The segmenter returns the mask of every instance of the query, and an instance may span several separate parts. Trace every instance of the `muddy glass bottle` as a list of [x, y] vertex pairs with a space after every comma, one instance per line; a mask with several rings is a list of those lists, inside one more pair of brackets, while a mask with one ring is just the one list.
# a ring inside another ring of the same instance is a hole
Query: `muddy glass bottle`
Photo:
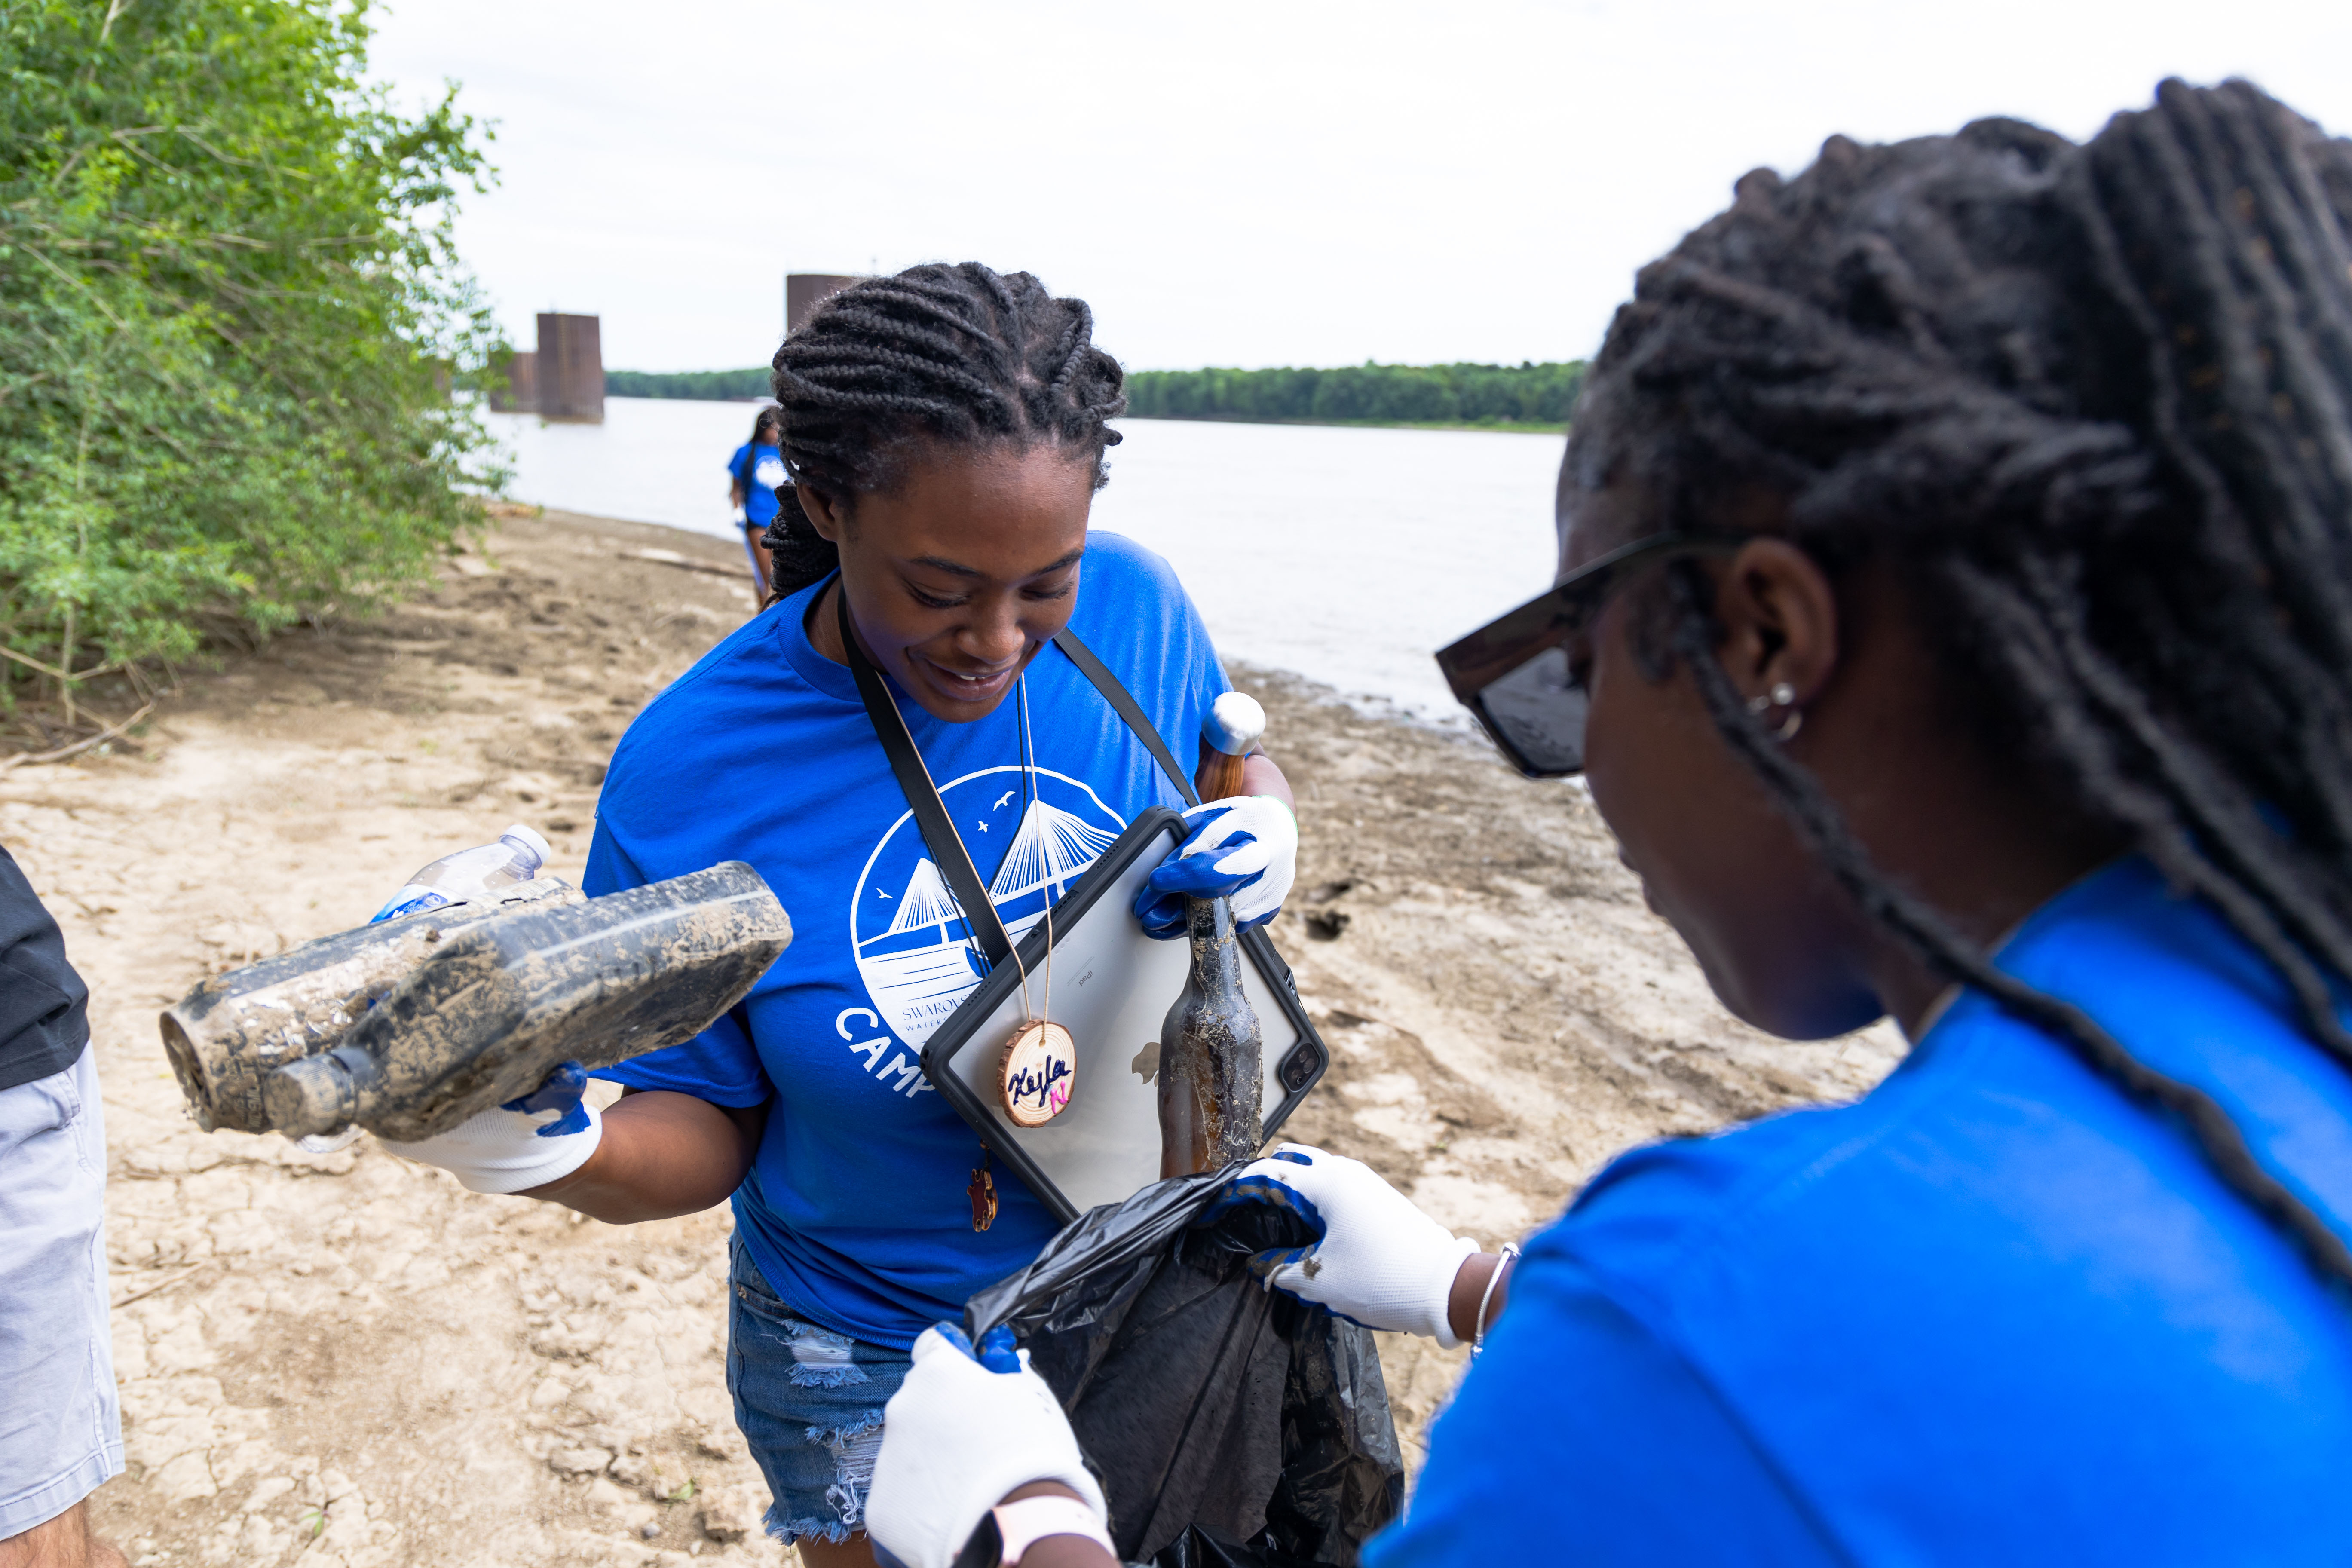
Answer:
[[1255, 1157], [1262, 1136], [1260, 1114], [1262, 1040], [1258, 1018], [1241, 988], [1243, 956], [1228, 900], [1189, 900], [1190, 969], [1185, 987], [1167, 1015], [1162, 1027], [1159, 1099], [1163, 1178], [1213, 1169]]

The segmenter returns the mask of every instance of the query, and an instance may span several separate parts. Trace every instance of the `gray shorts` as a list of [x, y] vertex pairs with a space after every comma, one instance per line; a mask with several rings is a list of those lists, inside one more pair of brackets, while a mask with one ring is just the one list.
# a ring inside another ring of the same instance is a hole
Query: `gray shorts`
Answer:
[[72, 1068], [0, 1091], [0, 1542], [62, 1515], [124, 1467], [123, 1447], [110, 1345], [103, 1215], [106, 1150], [94, 1051], [87, 1047]]

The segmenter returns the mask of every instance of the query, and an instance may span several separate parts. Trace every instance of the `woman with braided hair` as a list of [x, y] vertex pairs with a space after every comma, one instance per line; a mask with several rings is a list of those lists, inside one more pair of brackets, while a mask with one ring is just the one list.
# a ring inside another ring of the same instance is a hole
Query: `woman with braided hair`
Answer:
[[[692, 1213], [732, 1197], [735, 1217], [728, 1374], [738, 1419], [774, 1494], [766, 1524], [818, 1568], [873, 1561], [860, 1527], [883, 1412], [919, 1331], [1034, 1258], [1057, 1227], [1049, 1210], [989, 1156], [921, 1072], [921, 1047], [985, 973], [982, 944], [887, 760], [852, 663], [861, 659], [899, 716], [1003, 925], [1016, 942], [1140, 812], [1183, 803], [1153, 753], [1076, 661], [1090, 651], [1167, 743], [1187, 746], [1228, 684], [1200, 617], [1164, 561], [1087, 524], [1123, 400], [1120, 366], [1093, 343], [1091, 311], [1030, 277], [970, 264], [924, 267], [854, 285], [823, 303], [774, 356], [777, 434], [791, 479], [768, 534], [774, 571], [768, 606], [644, 710], [617, 747], [602, 795], [583, 889], [603, 894], [740, 859], [757, 868], [793, 918], [795, 942], [745, 1000], [697, 1039], [610, 1068], [631, 1091], [602, 1116], [557, 1084], [401, 1153], [451, 1168], [474, 1190], [546, 1197], [614, 1223]], [[1243, 796], [1192, 808], [1193, 832], [1153, 875], [1137, 911], [1153, 935], [1175, 935], [1160, 897], [1228, 896], [1243, 926], [1272, 920], [1291, 882], [1297, 837], [1286, 782], [1270, 758], [1245, 760]]]
[[749, 439], [733, 452], [727, 466], [730, 475], [729, 500], [742, 535], [757, 594], [764, 600], [770, 589], [771, 569], [764, 533], [773, 523], [779, 512], [778, 489], [786, 482], [780, 451], [781, 414], [772, 406], [759, 410]]
[[[1269, 1284], [1376, 1326], [1488, 1343], [1442, 1416], [1405, 1520], [1366, 1552], [1375, 1568], [1454, 1563], [2320, 1563], [2352, 1551], [2352, 151], [2249, 85], [2167, 85], [2084, 146], [2011, 121], [1883, 147], [1834, 139], [1798, 178], [1747, 175], [1732, 205], [1643, 272], [1591, 370], [1559, 480], [1560, 574], [1553, 589], [1441, 656], [1456, 689], [1525, 772], [1584, 774], [1630, 865], [1734, 1013], [1784, 1037], [1825, 1038], [1891, 1014], [1916, 1047], [1871, 1096], [1620, 1157], [1517, 1260], [1450, 1236], [1354, 1163], [1297, 1148], [1252, 1166], [1244, 1184], [1315, 1220], [1318, 1244], [1260, 1259]], [[943, 1563], [1011, 1482], [1077, 1485], [1060, 1434], [1015, 1378], [924, 1344], [889, 1415], [870, 1510], [876, 1539], [910, 1564]], [[984, 1425], [1028, 1432], [1026, 1453], [958, 1470], [956, 1437]], [[1034, 1568], [1105, 1560], [1069, 1533], [1028, 1553]]]

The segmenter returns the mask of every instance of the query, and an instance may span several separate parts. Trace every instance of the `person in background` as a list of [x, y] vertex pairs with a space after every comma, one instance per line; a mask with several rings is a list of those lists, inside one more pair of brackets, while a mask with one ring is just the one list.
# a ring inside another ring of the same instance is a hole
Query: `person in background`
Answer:
[[68, 961], [62, 934], [11, 855], [0, 848], [0, 1568], [122, 1568], [122, 1553], [89, 1533], [85, 1499], [125, 1467], [110, 1336], [103, 1201], [107, 1161], [100, 1089], [86, 1018], [88, 991]]
[[[1516, 1262], [1453, 1236], [1358, 1163], [1294, 1146], [1245, 1169], [1240, 1188], [1307, 1215], [1321, 1240], [1257, 1262], [1269, 1284], [1373, 1327], [1486, 1343], [1440, 1417], [1404, 1518], [1367, 1547], [1367, 1568], [1500, 1563], [2323, 1564], [2352, 1561], [2352, 150], [2251, 86], [2168, 84], [2084, 146], [2011, 120], [1881, 147], [1832, 138], [1801, 175], [1747, 174], [1731, 206], [1643, 272], [1592, 366], [1559, 476], [1557, 585], [1442, 655], [1455, 688], [1526, 773], [1583, 775], [1627, 862], [1732, 1013], [1784, 1038], [1823, 1039], [1892, 1015], [1914, 1048], [1864, 1100], [1633, 1151], [1609, 1165]], [[887, 1408], [867, 1517], [877, 1544], [914, 1568], [943, 1568], [985, 1519], [1028, 1568], [1104, 1568], [1099, 1495], [1042, 1379], [985, 1369], [935, 1328]]]
[[772, 573], [770, 554], [762, 536], [779, 512], [778, 488], [791, 483], [781, 451], [781, 414], [772, 405], [759, 411], [749, 440], [736, 450], [729, 463], [730, 504], [742, 534], [758, 593], [764, 603], [770, 592]]

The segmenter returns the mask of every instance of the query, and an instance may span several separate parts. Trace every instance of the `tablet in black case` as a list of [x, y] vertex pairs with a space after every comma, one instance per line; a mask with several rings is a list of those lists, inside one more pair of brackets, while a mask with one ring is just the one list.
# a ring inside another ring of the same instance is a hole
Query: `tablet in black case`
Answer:
[[[1020, 1176], [1063, 1224], [1096, 1205], [1120, 1202], [1159, 1178], [1160, 1152], [1156, 1076], [1160, 1025], [1188, 978], [1190, 949], [1186, 940], [1153, 941], [1143, 934], [1130, 910], [1136, 891], [1187, 830], [1180, 814], [1155, 806], [1131, 823], [1054, 908], [1052, 995], [1046, 992], [1047, 928], [1040, 921], [1017, 945], [1021, 963], [1001, 963], [932, 1035], [922, 1051], [924, 1074], [1000, 1160]], [[1260, 1020], [1264, 1051], [1263, 1126], [1267, 1141], [1327, 1069], [1328, 1056], [1297, 994], [1291, 972], [1261, 929], [1242, 935], [1244, 988]], [[1020, 1129], [1003, 1113], [997, 1078], [1003, 1044], [1033, 1011], [1071, 1029], [1076, 1054], [1069, 1107], [1040, 1129]], [[1028, 1006], [1023, 1001], [1023, 965], [1028, 972]]]

